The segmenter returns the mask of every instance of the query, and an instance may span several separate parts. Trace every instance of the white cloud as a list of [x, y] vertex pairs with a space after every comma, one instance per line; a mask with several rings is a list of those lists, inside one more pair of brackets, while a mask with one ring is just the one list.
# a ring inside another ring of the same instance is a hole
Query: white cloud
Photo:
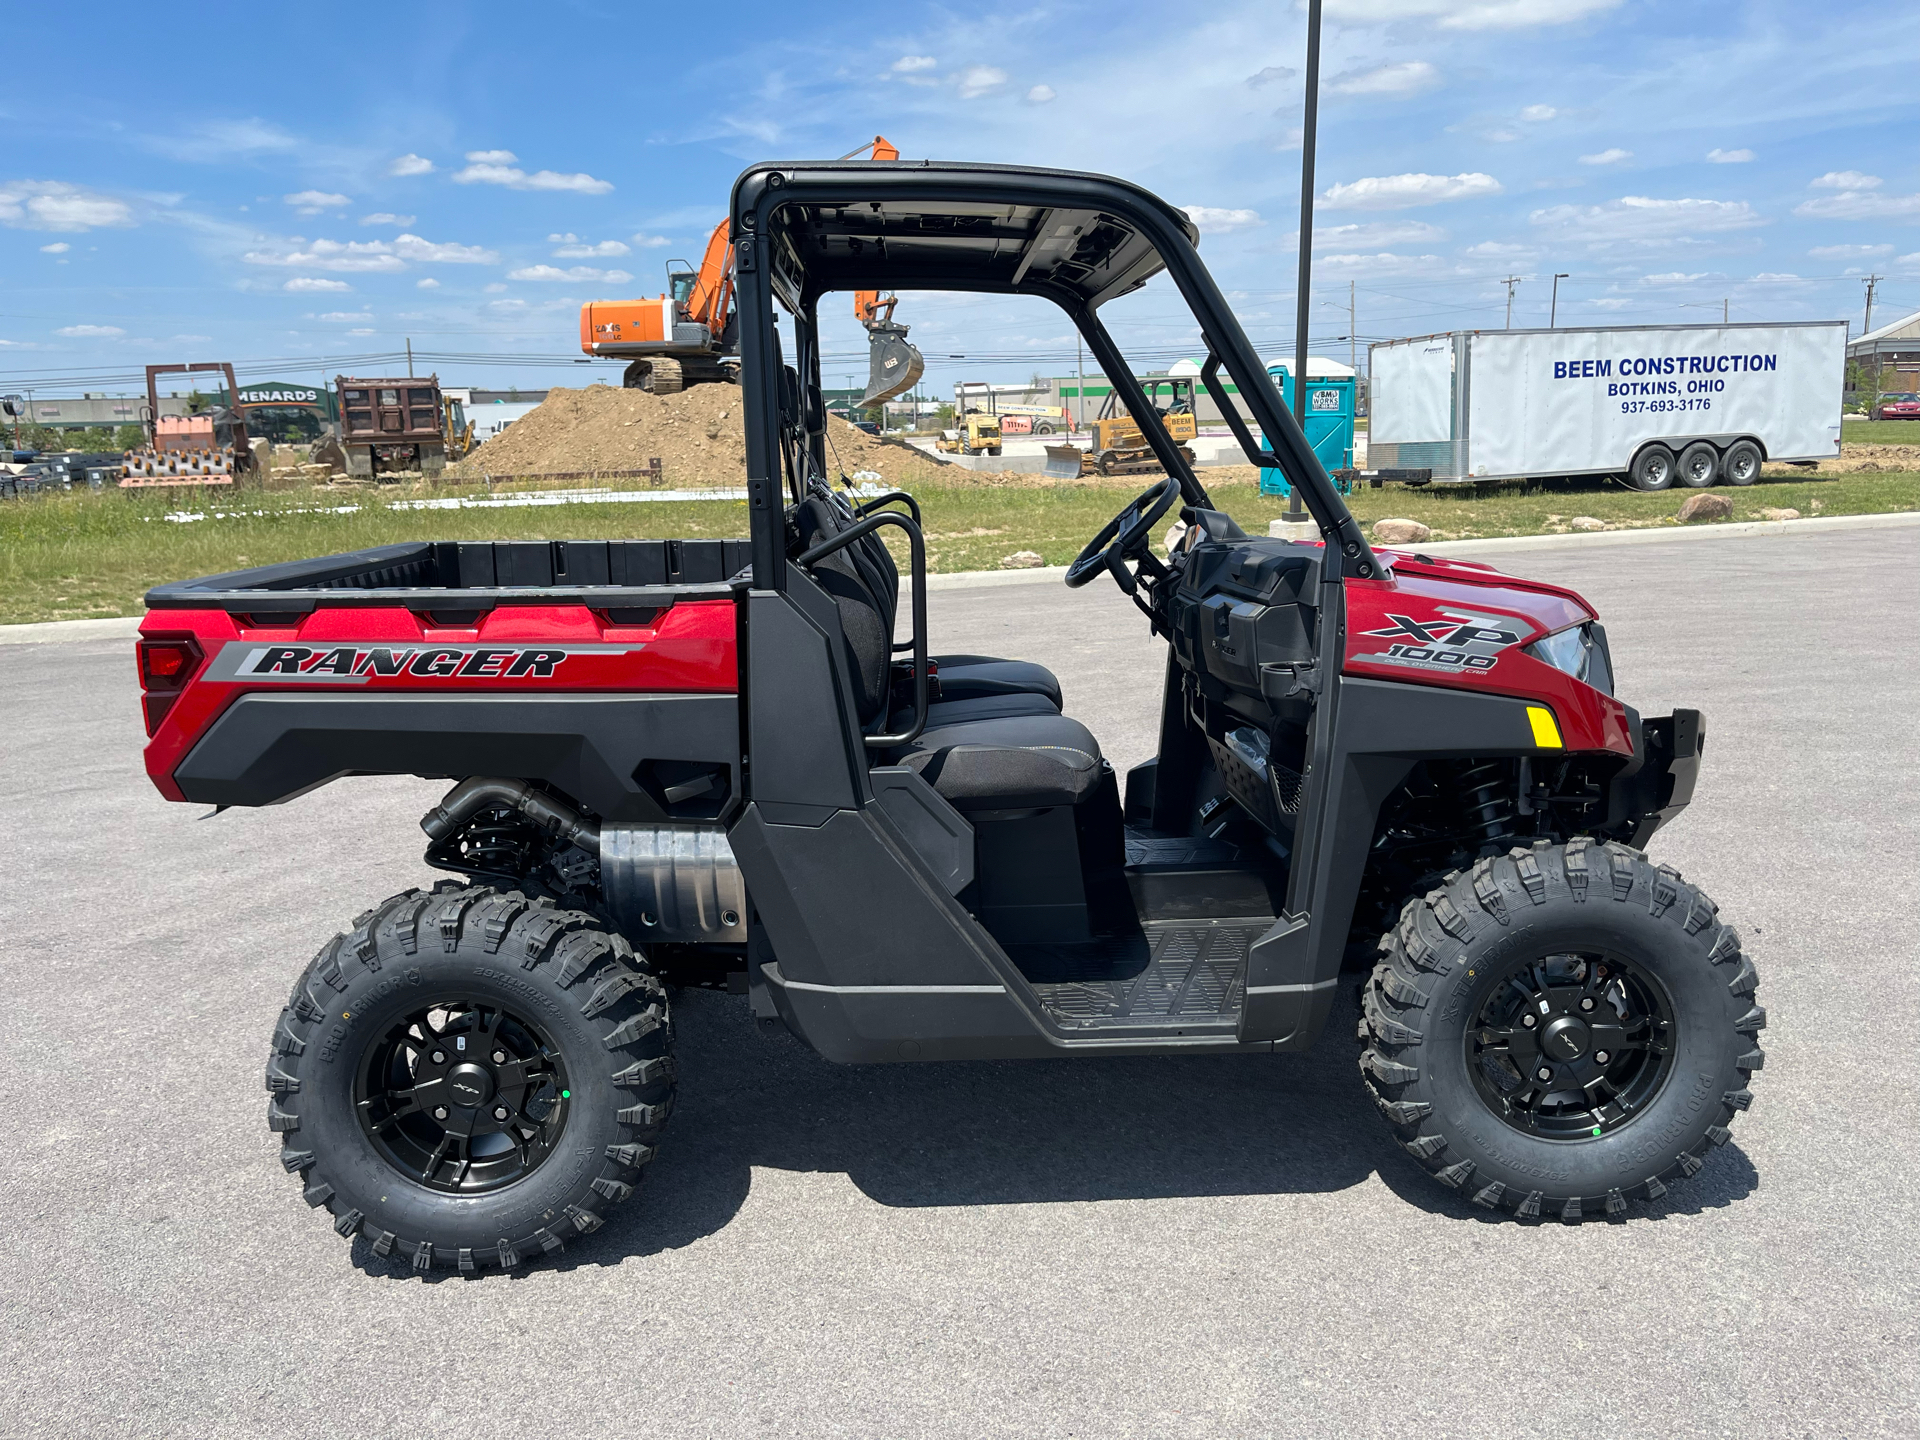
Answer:
[[1624, 297], [1596, 297], [1588, 299], [1585, 303], [1593, 307], [1608, 310], [1619, 310], [1627, 307], [1634, 303], [1631, 299]]
[[608, 239], [597, 243], [584, 242], [564, 244], [554, 252], [555, 258], [598, 258], [624, 256], [630, 253], [630, 247], [622, 241]]
[[1431, 63], [1424, 61], [1410, 61], [1386, 65], [1368, 71], [1348, 71], [1328, 81], [1328, 88], [1335, 93], [1355, 95], [1391, 96], [1414, 94], [1439, 83], [1439, 72]]
[[1524, 121], [1531, 123], [1542, 123], [1554, 119], [1559, 113], [1556, 107], [1543, 104], [1535, 104], [1523, 108], [1520, 113], [1520, 118]]
[[1503, 188], [1494, 177], [1477, 171], [1448, 177], [1421, 173], [1366, 178], [1333, 186], [1322, 194], [1322, 201], [1331, 208], [1376, 209], [1401, 209], [1464, 198], [1498, 194]]
[[1883, 183], [1881, 177], [1850, 170], [1825, 173], [1810, 182], [1810, 187], [1847, 191], [1877, 190]]
[[310, 189], [283, 196], [284, 203], [295, 208], [298, 213], [304, 215], [317, 215], [324, 210], [348, 206], [351, 202], [348, 196], [314, 189]]
[[54, 254], [64, 254], [72, 248], [68, 242], [55, 242], [39, 247], [41, 253]]
[[497, 252], [480, 247], [449, 242], [443, 243], [430, 242], [415, 234], [406, 233], [397, 237], [392, 243], [395, 253], [407, 260], [423, 263], [487, 264], [497, 263], [499, 257]]
[[985, 65], [974, 65], [963, 69], [958, 76], [957, 87], [960, 98], [971, 99], [990, 92], [1004, 85], [1008, 77], [1005, 71], [997, 67]]
[[[1424, 222], [1406, 221], [1402, 222], [1379, 222], [1316, 227], [1313, 239], [1316, 249], [1352, 249], [1358, 247], [1383, 247], [1399, 244], [1430, 244], [1445, 240], [1448, 234], [1444, 229]], [[1297, 233], [1293, 239], [1297, 247]]]
[[204, 335], [181, 334], [170, 337], [175, 341], [193, 343], [209, 342], [212, 337]]
[[53, 333], [64, 337], [75, 338], [117, 338], [125, 336], [127, 332], [119, 327], [88, 324], [78, 324], [57, 329]]
[[1530, 256], [1538, 253], [1535, 247], [1519, 244], [1486, 241], [1478, 243], [1463, 250], [1463, 254], [1473, 257], [1500, 260]]
[[1900, 256], [1897, 263], [1904, 267], [1920, 267], [1920, 251], [1912, 254]]
[[634, 244], [644, 248], [658, 248], [666, 246], [672, 243], [669, 237], [638, 232], [631, 237]]
[[1316, 268], [1321, 271], [1402, 271], [1416, 267], [1426, 269], [1440, 262], [1437, 255], [1403, 255], [1385, 251], [1371, 254], [1359, 253], [1340, 253], [1320, 255], [1316, 259]]
[[467, 157], [471, 163], [451, 177], [459, 184], [494, 184], [517, 190], [568, 191], [586, 194], [602, 194], [612, 191], [613, 184], [584, 173], [565, 174], [549, 170], [541, 170], [530, 174], [516, 167], [512, 151], [470, 151]]
[[572, 243], [577, 241], [579, 237], [571, 232], [561, 233], [557, 232], [547, 235], [548, 243], [558, 244], [563, 243]]
[[1250, 86], [1258, 88], [1267, 85], [1289, 81], [1299, 73], [1291, 67], [1275, 65], [1266, 67], [1249, 77], [1246, 83]]
[[440, 288], [441, 282], [432, 277], [425, 277], [415, 282], [416, 287], [422, 289], [435, 289]]
[[503, 283], [497, 282], [488, 283], [484, 288], [484, 293], [495, 294], [505, 292], [509, 287]]
[[340, 292], [349, 291], [353, 288], [346, 282], [338, 280], [312, 277], [295, 277], [287, 281], [282, 288], [287, 291], [299, 293], [322, 292]]
[[1433, 19], [1442, 29], [1466, 30], [1517, 29], [1570, 23], [1617, 6], [1621, 0], [1332, 0], [1325, 8], [1332, 19], [1357, 24], [1375, 24], [1415, 18]]
[[1058, 96], [1053, 88], [1045, 84], [1039, 84], [1032, 87], [1027, 93], [1026, 98], [1029, 103], [1038, 104], [1044, 104], [1052, 101]]
[[1602, 151], [1578, 157], [1581, 164], [1593, 166], [1603, 166], [1619, 163], [1632, 157], [1632, 151], [1616, 147], [1611, 147]]
[[1891, 254], [1894, 248], [1892, 244], [1838, 244], [1811, 248], [1808, 253], [1813, 258], [1838, 260], [1847, 259], [1860, 259]]
[[369, 321], [374, 318], [370, 313], [362, 312], [326, 312], [313, 317], [321, 321], [336, 323], [357, 323]]
[[66, 182], [23, 180], [0, 183], [0, 222], [12, 227], [60, 232], [82, 232], [95, 227], [126, 227], [136, 224], [131, 207], [120, 200], [81, 189]]
[[258, 265], [282, 266], [364, 273], [392, 273], [405, 269], [404, 262], [386, 241], [342, 242], [319, 239], [306, 248], [287, 251], [252, 251], [242, 254], [243, 262]]
[[359, 223], [364, 226], [372, 225], [393, 226], [403, 228], [408, 227], [415, 223], [417, 216], [401, 215], [388, 212], [377, 212], [362, 217]]
[[1642, 284], [1658, 286], [1694, 283], [1708, 277], [1709, 272], [1699, 272], [1687, 273], [1678, 271], [1644, 275], [1641, 279]]
[[347, 334], [355, 336], [365, 336], [377, 333], [373, 328], [356, 328], [348, 331]]
[[1751, 279], [1751, 283], [1770, 282], [1797, 282], [1802, 278], [1792, 272], [1757, 272]]
[[1728, 150], [1717, 147], [1707, 153], [1706, 159], [1711, 163], [1722, 164], [1748, 163], [1754, 160], [1755, 152], [1746, 148]]
[[906, 55], [897, 59], [890, 68], [895, 73], [905, 74], [927, 70], [937, 67], [936, 57], [924, 55]]
[[1533, 211], [1529, 222], [1566, 238], [1598, 246], [1614, 243], [1653, 243], [1668, 242], [1702, 233], [1723, 233], [1750, 228], [1766, 223], [1747, 203], [1690, 198], [1668, 199], [1630, 196], [1595, 206], [1561, 205]]
[[[1902, 196], [1878, 193], [1869, 189], [1845, 189], [1838, 193], [1807, 200], [1796, 206], [1793, 212], [1796, 216], [1827, 219], [1860, 220], [1897, 218], [1920, 215], [1920, 193]], [[1876, 185], [1880, 182], [1874, 177], [1861, 177], [1873, 180]]]
[[508, 280], [544, 282], [597, 281], [608, 283], [625, 283], [633, 278], [630, 273], [619, 269], [601, 269], [585, 266], [575, 266], [564, 269], [542, 264], [509, 271]]
[[1194, 205], [1181, 207], [1204, 233], [1225, 233], [1235, 230], [1258, 226], [1264, 223], [1257, 211], [1250, 209], [1233, 209]]
[[434, 163], [416, 154], [408, 153], [391, 161], [387, 167], [387, 172], [390, 176], [403, 177], [432, 173], [435, 169]]

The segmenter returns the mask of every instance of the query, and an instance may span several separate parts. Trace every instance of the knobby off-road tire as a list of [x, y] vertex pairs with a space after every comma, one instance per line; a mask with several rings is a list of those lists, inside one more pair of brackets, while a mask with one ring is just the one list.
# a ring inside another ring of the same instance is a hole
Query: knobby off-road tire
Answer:
[[[324, 946], [298, 982], [277, 1026], [266, 1074], [269, 1128], [282, 1135], [282, 1164], [302, 1179], [308, 1205], [327, 1208], [341, 1237], [366, 1236], [376, 1254], [404, 1256], [415, 1269], [513, 1267], [594, 1229], [636, 1188], [671, 1109], [675, 1084], [665, 992], [626, 943], [591, 916], [518, 893], [445, 882], [430, 893], [410, 891], [369, 911]], [[525, 1115], [545, 1114], [536, 1139], [457, 1141], [426, 1184], [418, 1158], [437, 1132], [431, 1116], [444, 1100], [455, 1131], [477, 1113], [486, 1121], [505, 1108], [517, 1128]], [[437, 1050], [441, 1079], [425, 1107], [390, 1098], [427, 1073]], [[487, 1092], [478, 1111], [460, 1111], [448, 1086], [474, 1083]], [[458, 1157], [488, 1144], [514, 1151], [460, 1165]], [[408, 1019], [429, 1012], [438, 1018], [411, 1028]]]
[[[1577, 1223], [1586, 1214], [1620, 1215], [1630, 1198], [1651, 1200], [1701, 1169], [1704, 1155], [1730, 1138], [1729, 1124], [1750, 1103], [1749, 1078], [1765, 1061], [1756, 1039], [1767, 1018], [1755, 1001], [1758, 977], [1733, 928], [1718, 922], [1715, 904], [1675, 871], [1624, 845], [1576, 839], [1563, 847], [1542, 842], [1450, 875], [1439, 889], [1407, 903], [1362, 994], [1361, 1074], [1401, 1145], [1435, 1179], [1486, 1208]], [[1581, 1089], [1604, 1053], [1613, 1063], [1609, 1080]], [[1594, 1041], [1584, 1055], [1559, 1063], [1584, 1037]], [[1587, 1100], [1614, 1096], [1582, 1117]]]

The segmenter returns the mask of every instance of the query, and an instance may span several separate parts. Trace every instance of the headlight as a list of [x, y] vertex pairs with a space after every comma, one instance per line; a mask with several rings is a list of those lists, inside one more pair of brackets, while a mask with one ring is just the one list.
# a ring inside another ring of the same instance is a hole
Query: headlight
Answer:
[[1604, 628], [1596, 622], [1589, 622], [1544, 637], [1525, 647], [1526, 653], [1605, 693], [1612, 694], [1612, 679], [1610, 659]]

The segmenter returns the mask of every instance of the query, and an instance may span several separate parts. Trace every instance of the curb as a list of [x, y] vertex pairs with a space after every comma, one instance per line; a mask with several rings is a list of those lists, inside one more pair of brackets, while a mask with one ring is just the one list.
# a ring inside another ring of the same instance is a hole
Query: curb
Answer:
[[[1813, 517], [1795, 521], [1751, 522], [1435, 542], [1419, 546], [1420, 553], [1461, 554], [1597, 545], [1656, 543], [1708, 537], [1731, 539], [1777, 537], [1812, 530], [1892, 529], [1920, 527], [1920, 511], [1850, 516]], [[0, 625], [0, 646], [136, 638], [142, 617], [113, 618]], [[1067, 570], [1063, 565], [1018, 570], [965, 572], [931, 575], [928, 593], [1060, 580]], [[1412, 554], [1412, 546], [1379, 546]], [[902, 593], [913, 588], [903, 577]]]
[[116, 640], [136, 638], [143, 617], [116, 617], [110, 618], [0, 625], [0, 645], [38, 644], [95, 640]]

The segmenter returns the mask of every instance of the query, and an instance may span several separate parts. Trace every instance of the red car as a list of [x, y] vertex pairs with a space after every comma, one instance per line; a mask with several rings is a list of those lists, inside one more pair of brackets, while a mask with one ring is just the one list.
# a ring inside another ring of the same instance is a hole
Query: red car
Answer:
[[1883, 420], [1920, 419], [1920, 392], [1887, 393], [1881, 397], [1877, 410], [1877, 418]]

